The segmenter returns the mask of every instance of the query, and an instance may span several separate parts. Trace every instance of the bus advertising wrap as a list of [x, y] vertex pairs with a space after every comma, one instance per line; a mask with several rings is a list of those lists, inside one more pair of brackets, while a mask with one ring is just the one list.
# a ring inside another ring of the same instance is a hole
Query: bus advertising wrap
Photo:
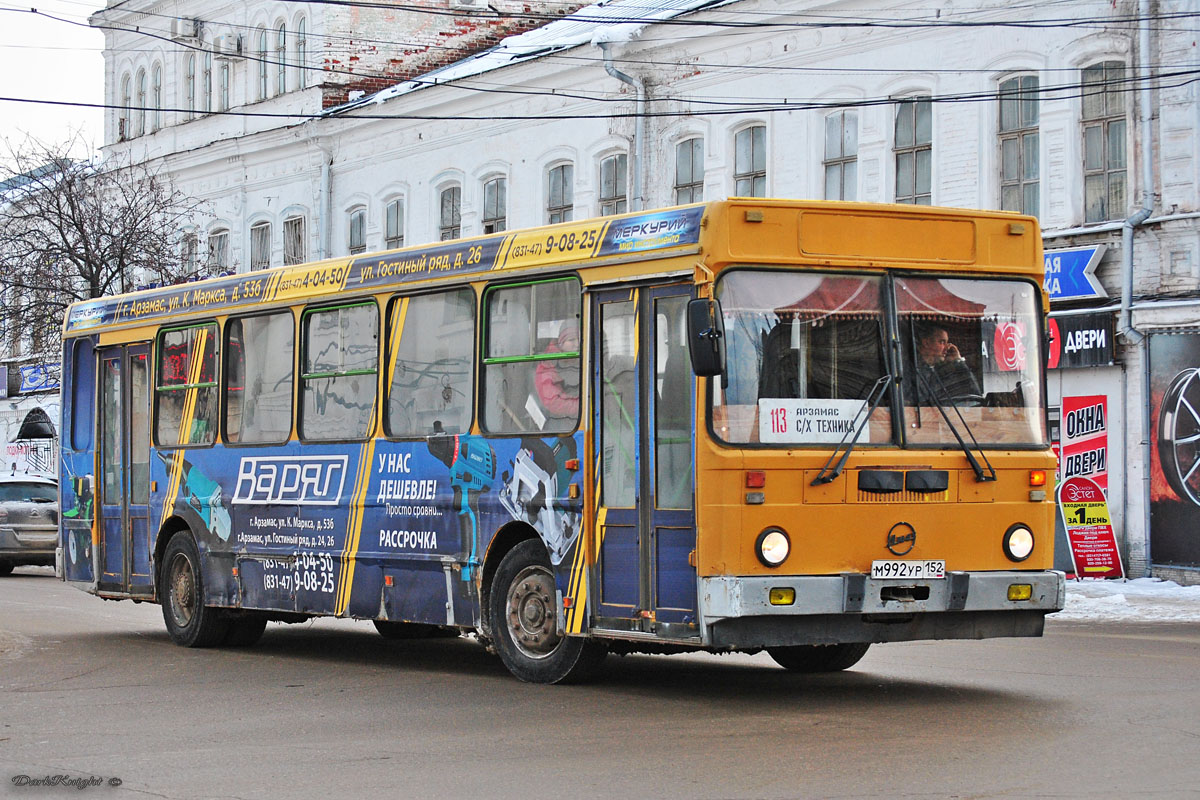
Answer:
[[68, 332], [109, 324], [144, 321], [197, 311], [222, 312], [235, 308], [284, 301], [297, 301], [361, 290], [380, 290], [416, 281], [529, 266], [563, 264], [590, 259], [616, 258], [697, 245], [705, 206], [700, 205], [568, 224], [548, 229], [461, 240], [347, 260], [327, 261], [174, 286], [115, 298], [100, 298], [72, 306], [65, 326]]

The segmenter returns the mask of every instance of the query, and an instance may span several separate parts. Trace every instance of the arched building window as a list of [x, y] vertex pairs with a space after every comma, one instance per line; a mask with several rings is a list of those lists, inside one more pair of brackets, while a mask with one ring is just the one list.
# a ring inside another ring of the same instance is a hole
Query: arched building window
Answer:
[[286, 71], [287, 61], [286, 38], [286, 24], [280, 23], [276, 32], [276, 44], [275, 48], [276, 64], [276, 94], [282, 94], [287, 91], [286, 84]]

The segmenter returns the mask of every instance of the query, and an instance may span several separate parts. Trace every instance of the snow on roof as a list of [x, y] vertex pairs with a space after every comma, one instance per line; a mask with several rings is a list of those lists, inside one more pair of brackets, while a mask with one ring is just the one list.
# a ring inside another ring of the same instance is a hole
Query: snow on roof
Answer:
[[418, 80], [408, 80], [358, 100], [325, 110], [328, 116], [372, 104], [377, 104], [422, 89], [449, 83], [587, 44], [613, 43], [630, 41], [649, 25], [702, 9], [726, 5], [738, 0], [603, 0], [598, 3], [582, 8], [568, 16], [524, 33], [506, 38], [494, 47], [458, 62], [425, 73]]

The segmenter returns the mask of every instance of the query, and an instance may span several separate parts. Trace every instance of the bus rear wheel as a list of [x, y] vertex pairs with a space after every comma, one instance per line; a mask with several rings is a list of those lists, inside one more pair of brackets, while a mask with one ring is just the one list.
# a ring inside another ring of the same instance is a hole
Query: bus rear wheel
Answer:
[[172, 536], [165, 550], [159, 581], [159, 593], [166, 627], [173, 642], [184, 647], [210, 647], [224, 643], [229, 633], [230, 619], [222, 610], [204, 605], [204, 590], [198, 550], [191, 534], [185, 531]]
[[810, 674], [843, 671], [855, 665], [865, 654], [870, 647], [870, 643], [845, 643], [826, 645], [808, 645], [767, 648], [768, 654], [781, 666], [791, 671]]
[[561, 636], [557, 628], [556, 586], [547, 553], [540, 540], [530, 539], [520, 543], [505, 555], [496, 572], [489, 593], [490, 616], [498, 653], [505, 666], [518, 678], [526, 682], [551, 684], [580, 682], [590, 677], [608, 652], [603, 645], [585, 638]]

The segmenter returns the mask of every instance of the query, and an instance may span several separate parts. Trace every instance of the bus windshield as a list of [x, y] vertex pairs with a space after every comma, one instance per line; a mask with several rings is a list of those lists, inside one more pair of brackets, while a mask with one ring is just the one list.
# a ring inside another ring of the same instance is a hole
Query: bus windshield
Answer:
[[[727, 370], [723, 380], [713, 382], [712, 424], [718, 439], [734, 445], [832, 446], [846, 436], [877, 379], [888, 374], [899, 376], [898, 397], [884, 398], [858, 441], [861, 445], [958, 446], [955, 432], [986, 447], [1045, 446], [1046, 436], [1038, 366], [1041, 356], [1037, 287], [1026, 281], [897, 276], [889, 284], [883, 277], [844, 273], [784, 272], [746, 269], [730, 272], [718, 284], [716, 294], [722, 305], [727, 339]], [[895, 309], [900, 353], [889, 354], [884, 346], [887, 308]], [[897, 408], [903, 413], [902, 442], [897, 442], [891, 416]], [[887, 292], [894, 291], [894, 300], [884, 303]]]

